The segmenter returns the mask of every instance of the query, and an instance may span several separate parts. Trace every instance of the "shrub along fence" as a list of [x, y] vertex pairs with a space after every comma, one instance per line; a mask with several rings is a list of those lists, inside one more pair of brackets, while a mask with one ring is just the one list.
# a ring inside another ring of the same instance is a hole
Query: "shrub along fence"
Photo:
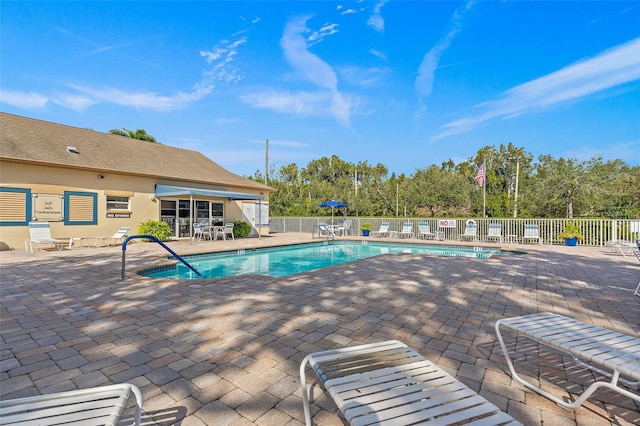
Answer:
[[[502, 234], [505, 241], [521, 242], [524, 231], [524, 224], [539, 225], [540, 235], [544, 244], [564, 244], [564, 240], [557, 236], [564, 231], [566, 223], [575, 223], [585, 239], [578, 241], [578, 245], [595, 246], [603, 246], [612, 241], [634, 241], [640, 237], [640, 219], [539, 219], [449, 218], [445, 219], [405, 218], [333, 217], [333, 223], [338, 224], [347, 218], [353, 220], [352, 230], [354, 235], [360, 235], [361, 224], [369, 222], [372, 231], [377, 231], [382, 222], [390, 222], [390, 231], [400, 231], [404, 223], [413, 223], [413, 233], [418, 234], [418, 222], [425, 222], [429, 224], [431, 232], [441, 232], [442, 237], [446, 240], [457, 240], [459, 236], [463, 234], [467, 220], [473, 220], [478, 224], [477, 238], [482, 241], [488, 233], [489, 224], [498, 223], [502, 225]], [[331, 223], [331, 217], [270, 217], [270, 233], [286, 232], [312, 233], [314, 226], [323, 223]]]

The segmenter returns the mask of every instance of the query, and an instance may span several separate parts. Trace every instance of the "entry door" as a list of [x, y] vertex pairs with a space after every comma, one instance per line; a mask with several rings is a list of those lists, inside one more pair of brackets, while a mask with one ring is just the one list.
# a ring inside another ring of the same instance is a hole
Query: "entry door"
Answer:
[[176, 201], [172, 200], [160, 200], [161, 208], [161, 220], [168, 224], [171, 229], [171, 235], [177, 238], [176, 220], [177, 206]]

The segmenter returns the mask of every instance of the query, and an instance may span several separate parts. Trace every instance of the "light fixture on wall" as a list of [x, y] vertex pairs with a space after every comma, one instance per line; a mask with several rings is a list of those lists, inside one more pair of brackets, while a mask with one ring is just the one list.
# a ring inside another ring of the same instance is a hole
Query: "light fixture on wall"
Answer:
[[98, 179], [105, 179], [105, 176], [103, 175], [98, 175], [98, 177], [97, 175]]
[[150, 195], [149, 197], [150, 201], [155, 202], [157, 201], [157, 199], [154, 195]]

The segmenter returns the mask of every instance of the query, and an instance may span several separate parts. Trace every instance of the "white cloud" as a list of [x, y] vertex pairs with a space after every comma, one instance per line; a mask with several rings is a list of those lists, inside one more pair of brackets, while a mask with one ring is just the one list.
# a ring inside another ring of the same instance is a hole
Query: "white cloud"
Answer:
[[341, 12], [341, 15], [344, 15], [357, 13], [358, 12], [354, 9], [351, 8], [347, 9], [346, 9]]
[[80, 112], [93, 105], [97, 103], [97, 100], [93, 99], [93, 98], [82, 95], [66, 93], [59, 92], [54, 95], [52, 101], [57, 104]]
[[149, 109], [159, 111], [169, 111], [173, 109], [183, 107], [188, 104], [198, 100], [210, 93], [213, 89], [213, 85], [197, 85], [191, 93], [186, 93], [180, 92], [170, 96], [161, 95], [151, 92], [129, 92], [116, 88], [94, 88], [78, 85], [71, 85], [72, 88], [94, 99], [96, 103], [99, 101], [124, 106], [134, 107], [140, 109]]
[[[322, 105], [316, 100], [330, 98], [330, 113], [344, 126], [350, 126], [350, 100], [340, 93], [337, 86], [338, 82], [336, 74], [329, 64], [308, 50], [309, 46], [303, 35], [309, 31], [305, 25], [309, 17], [304, 16], [292, 19], [286, 24], [283, 35], [280, 41], [286, 59], [300, 77], [327, 92], [318, 94], [300, 93], [295, 95], [279, 96], [275, 98], [285, 103], [278, 102], [279, 105], [295, 106], [295, 111], [313, 111], [316, 115], [320, 112], [314, 109]], [[311, 104], [305, 105], [300, 103], [310, 99]]]
[[312, 34], [306, 39], [309, 43], [308, 48], [323, 41], [325, 37], [338, 33], [338, 24], [329, 24], [327, 23], [317, 31], [312, 32]]
[[235, 58], [238, 54], [238, 48], [247, 42], [246, 36], [234, 41], [223, 40], [210, 51], [201, 51], [200, 55], [206, 59], [207, 63], [212, 65], [212, 68], [204, 72], [204, 80], [210, 83], [214, 81], [222, 81], [227, 83], [240, 81], [242, 78], [238, 70], [233, 64]]
[[370, 49], [369, 52], [370, 53], [375, 56], [382, 60], [387, 61], [388, 58], [384, 52], [381, 52], [375, 49]]
[[379, 32], [384, 32], [384, 20], [381, 14], [381, 10], [387, 0], [384, 0], [379, 2], [374, 6], [374, 10], [373, 14], [369, 19], [367, 23], [370, 26], [375, 30]]
[[580, 99], [605, 90], [631, 82], [640, 80], [640, 37], [636, 39], [603, 52], [595, 57], [581, 61], [544, 76], [504, 91], [497, 99], [475, 106], [484, 111], [477, 115], [463, 118], [449, 123], [444, 126], [445, 130], [431, 139], [438, 139], [467, 131], [478, 125], [495, 118], [508, 118], [535, 111], [549, 108], [566, 102]]
[[364, 68], [352, 66], [353, 67], [342, 67], [339, 71], [345, 82], [354, 85], [362, 87], [368, 87], [377, 86], [381, 84], [391, 71], [389, 68]]
[[240, 100], [245, 103], [255, 107], [269, 109], [282, 113], [292, 114], [304, 116], [317, 116], [326, 115], [331, 107], [331, 97], [330, 92], [325, 91], [317, 92], [304, 92], [300, 91], [294, 93], [286, 91], [277, 91], [269, 90], [240, 96]]
[[20, 108], [29, 110], [34, 109], [40, 109], [45, 108], [50, 98], [34, 92], [28, 92], [9, 90], [0, 90], [0, 102]]
[[418, 75], [415, 82], [416, 92], [420, 98], [426, 97], [430, 95], [433, 87], [434, 75], [439, 63], [441, 57], [450, 46], [453, 40], [462, 27], [465, 12], [471, 9], [473, 5], [473, 1], [469, 1], [455, 11], [449, 23], [449, 29], [446, 34], [442, 37], [436, 45], [432, 47], [428, 53], [424, 57], [418, 69]]

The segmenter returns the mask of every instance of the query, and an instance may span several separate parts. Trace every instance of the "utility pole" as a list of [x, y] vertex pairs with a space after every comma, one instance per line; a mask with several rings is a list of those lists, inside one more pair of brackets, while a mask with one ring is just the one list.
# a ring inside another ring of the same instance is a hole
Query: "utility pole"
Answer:
[[268, 172], [269, 174], [268, 167], [268, 155], [269, 143], [267, 138], [266, 141], [266, 146], [265, 165], [265, 175], [264, 184], [267, 185], [268, 185]]

